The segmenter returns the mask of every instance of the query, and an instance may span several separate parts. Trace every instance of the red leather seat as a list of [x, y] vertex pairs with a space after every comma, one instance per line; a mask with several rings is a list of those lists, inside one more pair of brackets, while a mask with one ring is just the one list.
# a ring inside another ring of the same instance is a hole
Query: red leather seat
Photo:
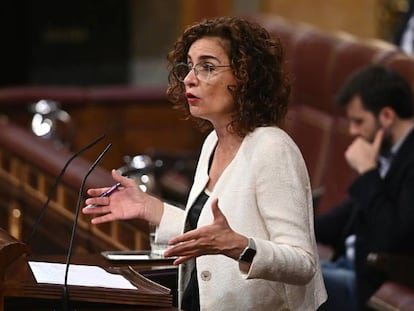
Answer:
[[325, 170], [325, 166], [330, 147], [331, 137], [333, 122], [333, 118], [328, 114], [306, 105], [299, 105], [289, 111], [285, 128], [299, 147], [302, 153], [308, 169], [312, 188], [316, 189], [321, 186], [322, 178]]
[[336, 117], [332, 129], [329, 152], [326, 161], [324, 174], [322, 178], [321, 184], [324, 185], [325, 189], [324, 195], [320, 198], [316, 213], [323, 213], [339, 203], [347, 197], [347, 190], [352, 181], [357, 177], [356, 172], [351, 169], [346, 162], [344, 155], [345, 151], [352, 141], [352, 137], [348, 133], [348, 121], [343, 117]]
[[292, 99], [295, 104], [304, 104], [321, 110], [330, 112], [333, 105], [332, 99], [329, 95], [329, 90], [332, 67], [335, 60], [335, 48], [340, 42], [339, 38], [313, 30], [305, 33], [299, 38], [293, 51], [292, 59], [294, 59], [293, 66], [293, 92]]

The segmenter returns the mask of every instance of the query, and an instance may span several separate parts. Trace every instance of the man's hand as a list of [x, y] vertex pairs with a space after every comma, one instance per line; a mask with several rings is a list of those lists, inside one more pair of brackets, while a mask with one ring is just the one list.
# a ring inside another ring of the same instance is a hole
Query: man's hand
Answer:
[[379, 129], [376, 134], [373, 142], [371, 143], [361, 137], [357, 137], [351, 144], [347, 149], [345, 153], [345, 158], [350, 166], [355, 170], [361, 175], [370, 170], [374, 169], [377, 165], [377, 158], [379, 153], [383, 138], [384, 133], [382, 129]]

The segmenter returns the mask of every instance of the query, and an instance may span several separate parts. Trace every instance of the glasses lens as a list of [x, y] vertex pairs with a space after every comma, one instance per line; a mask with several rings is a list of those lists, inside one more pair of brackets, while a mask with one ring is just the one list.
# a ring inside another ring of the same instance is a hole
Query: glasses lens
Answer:
[[203, 81], [207, 81], [209, 79], [211, 68], [212, 67], [210, 64], [202, 63], [198, 63], [197, 65], [196, 63], [194, 70], [197, 76], [197, 78]]
[[179, 81], [184, 81], [185, 78], [188, 74], [190, 70], [190, 68], [188, 64], [182, 63], [180, 63], [176, 65], [174, 70], [174, 74]]

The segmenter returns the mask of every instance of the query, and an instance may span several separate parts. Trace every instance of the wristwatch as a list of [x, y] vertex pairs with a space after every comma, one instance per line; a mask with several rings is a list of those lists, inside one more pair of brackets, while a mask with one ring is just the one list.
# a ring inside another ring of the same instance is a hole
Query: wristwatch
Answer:
[[240, 262], [247, 263], [251, 263], [256, 253], [256, 246], [253, 239], [249, 237], [248, 241], [248, 245], [243, 251], [239, 257], [238, 260]]

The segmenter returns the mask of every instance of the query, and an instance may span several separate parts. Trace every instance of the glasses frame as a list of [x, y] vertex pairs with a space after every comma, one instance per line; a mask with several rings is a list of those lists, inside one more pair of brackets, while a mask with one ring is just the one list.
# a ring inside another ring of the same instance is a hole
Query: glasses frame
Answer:
[[[201, 62], [191, 65], [187, 63], [183, 62], [182, 62], [175, 64], [173, 73], [176, 78], [181, 82], [184, 82], [184, 80], [192, 70], [194, 73], [197, 79], [201, 81], [208, 81], [210, 78], [210, 76], [212, 69], [224, 67], [232, 67], [230, 64], [226, 65], [219, 65], [209, 64], [208, 74], [207, 74], [206, 78], [201, 78], [200, 80], [199, 73], [199, 69], [196, 68], [200, 65], [205, 64], [207, 63], [205, 62]], [[176, 68], [180, 66], [185, 66], [189, 69], [188, 70], [187, 74], [182, 78], [180, 78], [176, 73]]]

